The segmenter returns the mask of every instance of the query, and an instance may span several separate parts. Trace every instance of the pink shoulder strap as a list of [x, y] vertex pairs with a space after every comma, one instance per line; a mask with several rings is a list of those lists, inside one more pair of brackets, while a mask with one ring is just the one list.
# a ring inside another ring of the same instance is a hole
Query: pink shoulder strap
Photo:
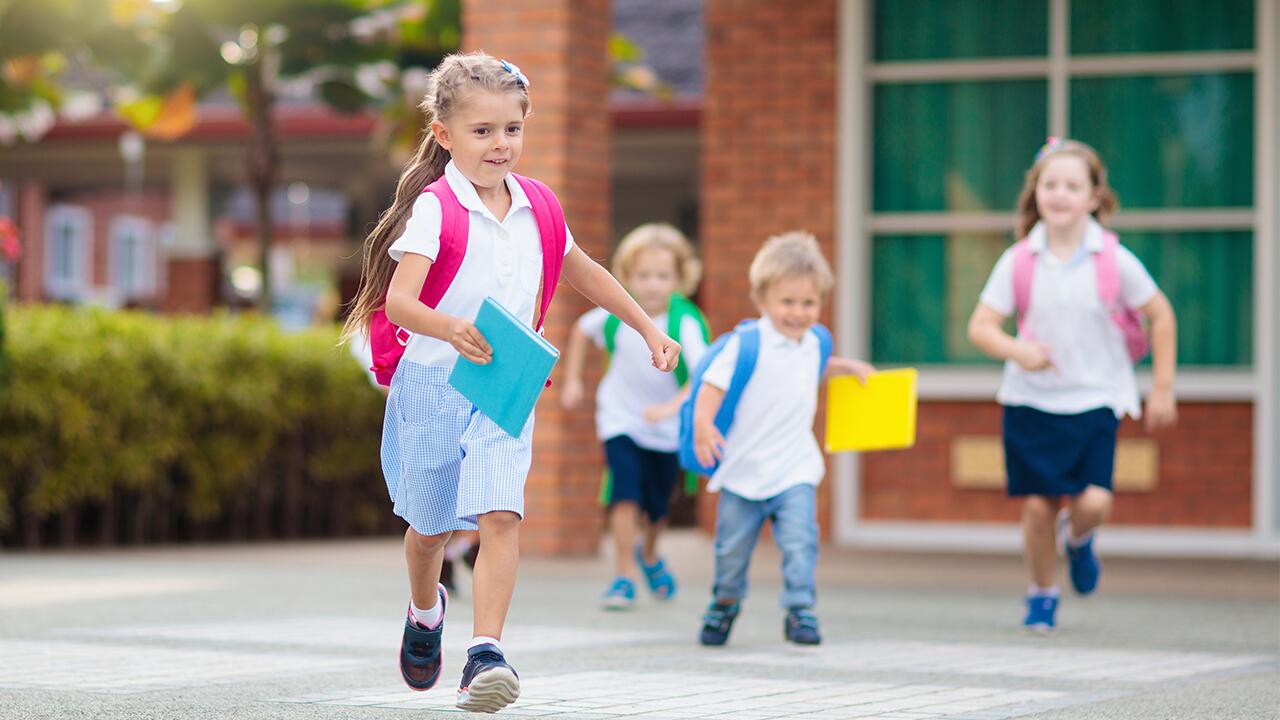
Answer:
[[542, 247], [543, 267], [542, 293], [536, 325], [536, 329], [541, 329], [560, 278], [567, 241], [566, 225], [562, 208], [554, 193], [542, 182], [512, 173], [529, 199], [538, 227]]
[[438, 198], [441, 208], [440, 247], [436, 258], [429, 271], [420, 294], [420, 301], [429, 307], [435, 309], [457, 274], [466, 252], [469, 234], [469, 215], [449, 186], [446, 177], [442, 176], [425, 188], [423, 192], [430, 192]]
[[1029, 306], [1031, 295], [1031, 285], [1035, 267], [1035, 253], [1027, 239], [1022, 239], [1013, 246], [1013, 285], [1015, 306], [1018, 326], [1020, 331]]
[[1116, 309], [1121, 290], [1120, 276], [1117, 257], [1119, 244], [1117, 236], [1112, 231], [1105, 231], [1102, 249], [1095, 259], [1096, 280], [1099, 297], [1104, 307], [1113, 313]]

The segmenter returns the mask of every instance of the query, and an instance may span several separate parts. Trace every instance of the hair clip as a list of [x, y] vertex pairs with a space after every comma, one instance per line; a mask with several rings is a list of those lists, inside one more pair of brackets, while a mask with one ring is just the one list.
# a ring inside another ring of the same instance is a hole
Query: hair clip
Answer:
[[526, 76], [521, 71], [518, 66], [505, 60], [500, 60], [500, 63], [505, 70], [514, 75], [519, 85], [523, 88], [528, 88], [531, 84]]
[[1035, 161], [1037, 162], [1044, 158], [1044, 157], [1060, 147], [1063, 143], [1063, 139], [1056, 136], [1049, 136], [1044, 144], [1038, 151], [1035, 157]]

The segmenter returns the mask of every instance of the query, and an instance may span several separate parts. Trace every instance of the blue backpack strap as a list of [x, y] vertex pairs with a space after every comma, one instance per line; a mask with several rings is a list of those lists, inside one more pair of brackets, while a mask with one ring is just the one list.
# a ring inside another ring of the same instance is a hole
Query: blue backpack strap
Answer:
[[727, 436], [735, 415], [737, 405], [746, 386], [752, 375], [759, 355], [760, 341], [759, 327], [757, 321], [744, 321], [736, 327], [734, 333], [739, 339], [739, 346], [733, 376], [715, 420], [716, 426], [723, 435]]
[[833, 353], [833, 338], [831, 332], [827, 327], [821, 324], [816, 324], [810, 329], [818, 339], [820, 347], [820, 354], [819, 379], [821, 379], [824, 373], [828, 363]]
[[694, 452], [693, 431], [693, 413], [704, 375], [714, 360], [725, 348], [732, 337], [739, 337], [739, 347], [733, 376], [715, 420], [715, 426], [726, 436], [732, 424], [738, 401], [753, 372], [758, 358], [760, 341], [758, 321], [748, 320], [739, 324], [734, 331], [721, 336], [708, 348], [690, 377], [690, 396], [681, 407], [678, 455], [680, 463], [686, 470], [707, 475], [714, 473], [718, 465], [707, 467], [700, 465]]

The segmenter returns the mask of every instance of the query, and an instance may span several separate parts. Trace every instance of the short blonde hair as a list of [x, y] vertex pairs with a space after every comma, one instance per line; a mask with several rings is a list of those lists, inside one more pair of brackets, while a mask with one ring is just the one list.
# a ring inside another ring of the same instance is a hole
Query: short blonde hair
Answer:
[[675, 257], [679, 291], [685, 295], [692, 295], [701, 280], [702, 264], [697, 258], [692, 244], [680, 230], [667, 223], [646, 223], [635, 228], [622, 239], [615, 253], [613, 263], [613, 275], [625, 285], [626, 279], [633, 269], [637, 258], [643, 251], [652, 248], [665, 249]]
[[752, 294], [762, 296], [770, 284], [782, 279], [793, 277], [812, 277], [820, 294], [825, 294], [831, 290], [834, 284], [833, 273], [814, 235], [801, 231], [791, 231], [770, 237], [758, 252], [750, 265], [749, 278]]

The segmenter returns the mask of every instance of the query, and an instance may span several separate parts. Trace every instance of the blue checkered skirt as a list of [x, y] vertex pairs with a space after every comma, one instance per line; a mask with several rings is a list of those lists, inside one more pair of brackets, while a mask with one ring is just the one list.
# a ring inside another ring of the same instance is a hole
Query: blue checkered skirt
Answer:
[[424, 536], [458, 530], [476, 529], [476, 518], [488, 512], [509, 511], [524, 516], [524, 485], [530, 468], [533, 421], [532, 415], [518, 438], [513, 438], [478, 410], [448, 383], [449, 368], [401, 361], [391, 382], [384, 419], [381, 454], [384, 475], [395, 512]]

